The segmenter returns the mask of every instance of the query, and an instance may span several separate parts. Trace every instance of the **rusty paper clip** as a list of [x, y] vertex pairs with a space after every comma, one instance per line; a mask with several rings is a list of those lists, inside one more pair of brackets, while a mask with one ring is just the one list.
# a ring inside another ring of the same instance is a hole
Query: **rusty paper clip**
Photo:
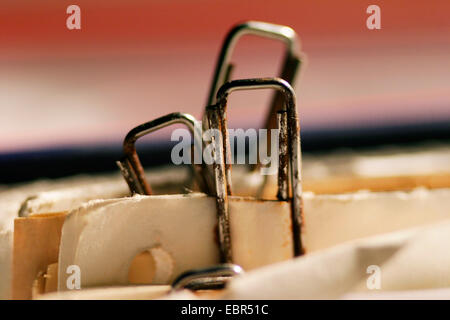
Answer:
[[[123, 143], [123, 148], [125, 156], [117, 163], [130, 189], [132, 194], [144, 194], [148, 195], [152, 194], [152, 190], [145, 177], [145, 173], [136, 151], [135, 142], [140, 138], [150, 133], [173, 124], [180, 123], [187, 126], [193, 136], [194, 144], [200, 147], [202, 143], [201, 136], [201, 129], [196, 126], [196, 119], [192, 116], [188, 114], [175, 112], [161, 117], [133, 128], [126, 136]], [[202, 191], [207, 192], [206, 188], [205, 177], [203, 174], [203, 166], [200, 164], [194, 164], [194, 176]]]
[[[287, 81], [279, 78], [258, 78], [253, 79], [235, 80], [224, 84], [217, 93], [217, 104], [207, 107], [207, 112], [210, 128], [221, 132], [218, 150], [214, 150], [217, 154], [214, 169], [217, 196], [216, 202], [219, 224], [219, 236], [221, 255], [226, 262], [232, 262], [230, 229], [229, 225], [228, 196], [232, 194], [231, 177], [231, 155], [230, 144], [226, 121], [226, 112], [228, 97], [231, 92], [242, 90], [267, 89], [271, 88], [279, 91], [284, 96], [285, 107], [276, 114], [280, 126], [279, 131], [280, 140], [279, 147], [278, 192], [277, 196], [280, 201], [291, 200], [291, 215], [293, 230], [294, 256], [302, 255], [301, 233], [302, 215], [301, 157], [300, 138], [300, 129], [297, 112], [295, 92]], [[290, 182], [288, 176], [288, 162], [290, 166]], [[287, 187], [290, 183], [290, 192]], [[289, 200], [289, 193], [292, 198]]]
[[[233, 50], [237, 42], [241, 36], [249, 34], [264, 37], [281, 41], [286, 44], [286, 50], [283, 65], [279, 77], [285, 80], [292, 85], [293, 85], [299, 67], [301, 62], [300, 55], [300, 43], [296, 33], [293, 29], [287, 26], [279, 25], [265, 22], [253, 21], [249, 21], [235, 25], [228, 33], [223, 43], [217, 63], [207, 102], [207, 106], [211, 106], [217, 102], [216, 98], [217, 92], [222, 85], [229, 80], [234, 65], [230, 62]], [[269, 129], [277, 127], [277, 119], [276, 112], [282, 108], [283, 103], [281, 94], [277, 91], [273, 97], [270, 110], [266, 119], [265, 127]]]

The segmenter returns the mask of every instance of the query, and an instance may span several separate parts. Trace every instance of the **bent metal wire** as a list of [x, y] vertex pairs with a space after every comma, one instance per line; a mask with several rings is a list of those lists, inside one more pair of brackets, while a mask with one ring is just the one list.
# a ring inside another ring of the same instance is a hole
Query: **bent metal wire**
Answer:
[[183, 273], [176, 278], [172, 284], [172, 289], [175, 290], [185, 289], [196, 290], [200, 290], [223, 289], [228, 281], [233, 277], [244, 273], [243, 269], [239, 266], [234, 264], [221, 264], [211, 267], [191, 270]]
[[[276, 89], [283, 95], [285, 103], [283, 109], [278, 114], [278, 121], [280, 125], [279, 164], [278, 191], [277, 196], [279, 200], [286, 201], [291, 193], [291, 215], [293, 230], [294, 256], [303, 254], [301, 239], [302, 213], [301, 159], [300, 136], [300, 129], [297, 112], [295, 92], [287, 81], [279, 78], [257, 78], [253, 79], [234, 80], [223, 85], [217, 93], [217, 103], [207, 108], [207, 112], [210, 128], [218, 130], [222, 133], [218, 145], [223, 147], [215, 151], [217, 155], [214, 165], [214, 172], [216, 184], [216, 202], [219, 224], [219, 237], [222, 259], [227, 262], [232, 262], [230, 229], [229, 224], [228, 195], [232, 195], [231, 176], [231, 154], [229, 137], [227, 128], [226, 111], [229, 93], [240, 90]], [[287, 156], [289, 157], [290, 170], [290, 193], [288, 188], [287, 165]]]
[[[234, 67], [230, 60], [234, 49], [239, 39], [245, 35], [253, 35], [282, 41], [286, 46], [284, 60], [279, 77], [285, 80], [291, 84], [293, 84], [301, 62], [300, 55], [300, 42], [296, 33], [293, 29], [287, 26], [279, 25], [265, 22], [253, 21], [248, 21], [243, 23], [235, 25], [229, 32], [225, 38], [219, 56], [210, 90], [207, 102], [207, 106], [211, 106], [217, 102], [216, 96], [219, 89], [222, 85], [230, 79], [231, 73]], [[278, 90], [273, 97], [270, 110], [267, 116], [265, 127], [268, 129], [275, 128], [277, 124], [276, 112], [281, 109], [283, 103], [282, 96]]]
[[[123, 143], [124, 156], [117, 164], [121, 171], [130, 189], [132, 194], [144, 194], [148, 195], [152, 194], [152, 190], [145, 177], [145, 173], [135, 148], [135, 142], [140, 138], [150, 133], [173, 124], [180, 123], [187, 126], [194, 138], [194, 143], [198, 146], [202, 146], [201, 129], [196, 127], [196, 120], [192, 115], [177, 112], [166, 115], [133, 128], [126, 136]], [[207, 184], [205, 180], [208, 176], [204, 172], [202, 164], [194, 164], [194, 172], [195, 178], [201, 189], [206, 193], [211, 194], [207, 189]]]

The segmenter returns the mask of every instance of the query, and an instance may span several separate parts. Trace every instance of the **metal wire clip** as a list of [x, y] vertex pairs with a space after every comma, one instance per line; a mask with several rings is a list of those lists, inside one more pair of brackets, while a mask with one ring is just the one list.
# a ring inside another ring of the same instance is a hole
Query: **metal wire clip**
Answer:
[[228, 281], [234, 276], [245, 273], [240, 266], [232, 264], [222, 264], [215, 266], [206, 268], [191, 270], [183, 273], [175, 279], [172, 285], [173, 290], [185, 289], [196, 290], [200, 290], [223, 289]]
[[[198, 146], [202, 146], [201, 129], [195, 125], [197, 121], [194, 117], [188, 114], [175, 112], [161, 117], [133, 128], [126, 136], [123, 143], [124, 158], [116, 162], [121, 171], [130, 189], [132, 194], [144, 194], [148, 195], [152, 194], [152, 190], [145, 177], [145, 173], [135, 148], [135, 142], [140, 138], [150, 133], [173, 124], [180, 123], [187, 126], [193, 136], [194, 143]], [[194, 168], [194, 176], [202, 191], [209, 193], [209, 190], [204, 190], [208, 187], [205, 181], [204, 169], [202, 164], [193, 164]]]
[[[300, 130], [296, 106], [296, 99], [294, 91], [287, 81], [279, 78], [257, 78], [255, 79], [235, 80], [222, 85], [217, 94], [217, 104], [207, 107], [207, 112], [210, 128], [220, 130], [221, 136], [218, 149], [214, 166], [214, 172], [216, 184], [216, 202], [219, 224], [219, 239], [222, 259], [227, 262], [232, 262], [228, 204], [228, 195], [232, 195], [231, 174], [231, 157], [230, 144], [226, 121], [226, 110], [229, 93], [240, 90], [266, 89], [270, 88], [278, 90], [284, 96], [285, 106], [277, 115], [279, 126], [280, 143], [279, 149], [278, 191], [277, 195], [278, 199], [284, 201], [288, 200], [289, 194], [288, 185], [290, 184], [291, 202], [291, 214], [293, 230], [294, 256], [302, 255], [301, 233], [302, 215], [301, 157], [300, 138]], [[287, 174], [287, 163], [290, 163], [290, 183]]]
[[[285, 57], [279, 77], [285, 80], [293, 86], [295, 78], [301, 62], [300, 56], [300, 42], [296, 33], [293, 29], [287, 26], [279, 25], [265, 22], [253, 21], [248, 21], [236, 25], [231, 29], [225, 38], [220, 52], [207, 102], [207, 106], [211, 106], [217, 102], [216, 96], [219, 89], [225, 82], [229, 81], [234, 66], [230, 61], [234, 49], [239, 39], [244, 35], [250, 34], [277, 40], [284, 42], [286, 45]], [[283, 98], [278, 90], [272, 100], [271, 107], [266, 119], [265, 127], [269, 129], [277, 127], [277, 111], [281, 109], [283, 104]]]

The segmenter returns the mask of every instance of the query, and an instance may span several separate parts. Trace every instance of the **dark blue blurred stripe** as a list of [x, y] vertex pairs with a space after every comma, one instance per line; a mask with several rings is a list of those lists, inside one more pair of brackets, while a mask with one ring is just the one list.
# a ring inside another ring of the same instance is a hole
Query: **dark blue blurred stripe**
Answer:
[[[0, 154], [0, 183], [4, 184], [27, 181], [42, 178], [55, 178], [85, 173], [97, 173], [114, 171], [118, 170], [114, 162], [122, 157], [121, 143], [115, 145], [102, 145], [83, 147], [65, 147], [12, 153]], [[407, 124], [393, 126], [329, 129], [302, 129], [302, 149], [304, 153], [323, 153], [339, 148], [349, 148], [360, 150], [386, 145], [408, 146], [433, 141], [444, 143], [450, 143], [450, 119], [446, 119], [440, 122]], [[164, 143], [139, 144], [139, 153], [143, 164], [148, 167], [161, 165], [170, 163], [170, 149], [173, 144]]]

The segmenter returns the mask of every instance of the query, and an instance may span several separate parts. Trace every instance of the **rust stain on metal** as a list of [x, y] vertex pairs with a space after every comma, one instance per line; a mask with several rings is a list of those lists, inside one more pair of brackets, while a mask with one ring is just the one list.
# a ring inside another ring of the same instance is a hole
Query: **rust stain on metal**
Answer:
[[287, 200], [288, 196], [288, 142], [287, 119], [287, 112], [284, 110], [278, 112], [278, 119], [279, 141], [279, 148], [278, 152], [279, 157], [278, 162], [278, 186], [277, 199], [282, 200]]
[[[219, 148], [214, 148], [214, 156], [213, 167], [215, 175], [216, 189], [216, 204], [218, 220], [218, 233], [221, 257], [222, 262], [232, 262], [231, 240], [230, 231], [229, 219], [228, 200], [227, 202], [228, 193], [227, 189], [228, 183], [225, 170], [224, 149], [224, 143], [222, 137], [218, 136], [219, 140], [217, 144], [213, 136], [212, 138], [213, 147], [219, 145]], [[208, 113], [210, 125], [210, 128], [222, 130], [220, 116], [220, 112], [217, 105], [208, 107]]]

